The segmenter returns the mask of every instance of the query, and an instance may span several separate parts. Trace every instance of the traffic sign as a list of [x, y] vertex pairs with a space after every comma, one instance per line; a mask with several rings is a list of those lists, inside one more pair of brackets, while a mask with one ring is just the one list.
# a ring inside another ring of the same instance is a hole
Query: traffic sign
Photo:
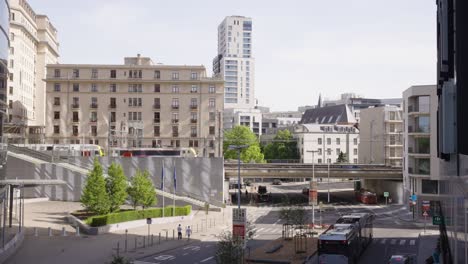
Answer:
[[418, 195], [414, 194], [412, 195], [411, 196], [411, 200], [413, 201], [417, 201], [417, 196]]
[[439, 225], [443, 223], [443, 218], [440, 216], [436, 215], [434, 216], [433, 217], [433, 225]]
[[424, 210], [423, 216], [426, 217], [428, 216], [428, 213], [425, 211]]
[[243, 238], [245, 237], [245, 225], [233, 225], [233, 236], [239, 236]]
[[147, 218], [146, 221], [147, 219], [147, 224], [150, 225], [152, 224], [152, 218]]
[[383, 196], [384, 194], [384, 197], [389, 197], [389, 192], [384, 192]]
[[422, 207], [423, 211], [429, 211], [430, 209], [430, 201], [422, 201]]
[[247, 216], [246, 212], [246, 208], [233, 208], [233, 224], [245, 224], [246, 222], [246, 216]]

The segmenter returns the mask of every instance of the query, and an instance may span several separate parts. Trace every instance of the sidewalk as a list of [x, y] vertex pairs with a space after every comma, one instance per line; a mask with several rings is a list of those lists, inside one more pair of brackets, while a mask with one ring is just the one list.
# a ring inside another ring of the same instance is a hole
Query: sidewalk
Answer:
[[[117, 255], [117, 247], [120, 254], [132, 259], [138, 258], [186, 245], [195, 241], [215, 241], [217, 236], [230, 225], [231, 214], [229, 210], [218, 212], [210, 212], [207, 216], [204, 211], [194, 211], [194, 218], [190, 221], [181, 221], [168, 224], [150, 225], [150, 232], [153, 236], [153, 242], [151, 247], [151, 235], [148, 242], [148, 226], [131, 229], [125, 235], [125, 230], [97, 236], [89, 236], [85, 234], [75, 235], [75, 230], [65, 222], [66, 213], [81, 207], [79, 203], [63, 202], [41, 202], [26, 205], [26, 234], [24, 242], [18, 251], [7, 263], [103, 263], [110, 262], [113, 255]], [[176, 228], [179, 224], [183, 225], [184, 240], [177, 240]], [[185, 228], [188, 224], [192, 227], [193, 233], [190, 241], [185, 240]], [[64, 226], [68, 236], [62, 236], [62, 227]], [[53, 236], [48, 236], [49, 226]], [[36, 226], [38, 237], [33, 233]], [[125, 252], [125, 244], [127, 244], [127, 252]], [[161, 233], [161, 241], [158, 239]], [[173, 238], [173, 229], [175, 240]]]

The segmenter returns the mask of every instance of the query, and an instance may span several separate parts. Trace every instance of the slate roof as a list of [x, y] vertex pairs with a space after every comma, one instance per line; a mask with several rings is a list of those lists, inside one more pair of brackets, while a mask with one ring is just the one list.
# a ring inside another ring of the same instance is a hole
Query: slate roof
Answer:
[[357, 123], [354, 117], [349, 108], [347, 104], [328, 106], [306, 110], [301, 119], [300, 124], [353, 124]]

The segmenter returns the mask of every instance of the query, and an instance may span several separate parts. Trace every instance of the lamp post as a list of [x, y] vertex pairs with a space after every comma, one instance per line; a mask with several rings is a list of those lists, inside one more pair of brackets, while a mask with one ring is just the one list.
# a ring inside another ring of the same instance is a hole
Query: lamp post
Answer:
[[[315, 181], [315, 169], [314, 154], [318, 152], [318, 151], [311, 150], [306, 152], [312, 153], [312, 180], [310, 186], [312, 188], [316, 190], [312, 190], [313, 192], [315, 191], [315, 195], [317, 195], [317, 191]], [[312, 201], [312, 223], [314, 229], [315, 221], [315, 202], [317, 201]], [[309, 198], [310, 200], [310, 197]]]
[[328, 190], [327, 199], [329, 205], [330, 202], [330, 164], [331, 160], [329, 159], [329, 155], [327, 155], [328, 173], [328, 180], [327, 184]]
[[238, 197], [237, 199], [238, 205], [239, 210], [240, 208], [241, 188], [240, 185], [240, 153], [242, 149], [247, 148], [250, 146], [248, 145], [229, 145], [228, 149], [231, 150], [237, 150], [238, 152]]

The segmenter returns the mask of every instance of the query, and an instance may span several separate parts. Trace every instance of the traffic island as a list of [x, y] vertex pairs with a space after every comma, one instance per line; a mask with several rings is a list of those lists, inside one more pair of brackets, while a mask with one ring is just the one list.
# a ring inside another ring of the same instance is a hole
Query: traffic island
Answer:
[[299, 238], [295, 238], [290, 240], [286, 240], [282, 238], [272, 241], [261, 247], [251, 252], [246, 251], [246, 263], [259, 263], [290, 264], [302, 264], [310, 256], [315, 255], [317, 248], [317, 238], [311, 237], [303, 237]]

